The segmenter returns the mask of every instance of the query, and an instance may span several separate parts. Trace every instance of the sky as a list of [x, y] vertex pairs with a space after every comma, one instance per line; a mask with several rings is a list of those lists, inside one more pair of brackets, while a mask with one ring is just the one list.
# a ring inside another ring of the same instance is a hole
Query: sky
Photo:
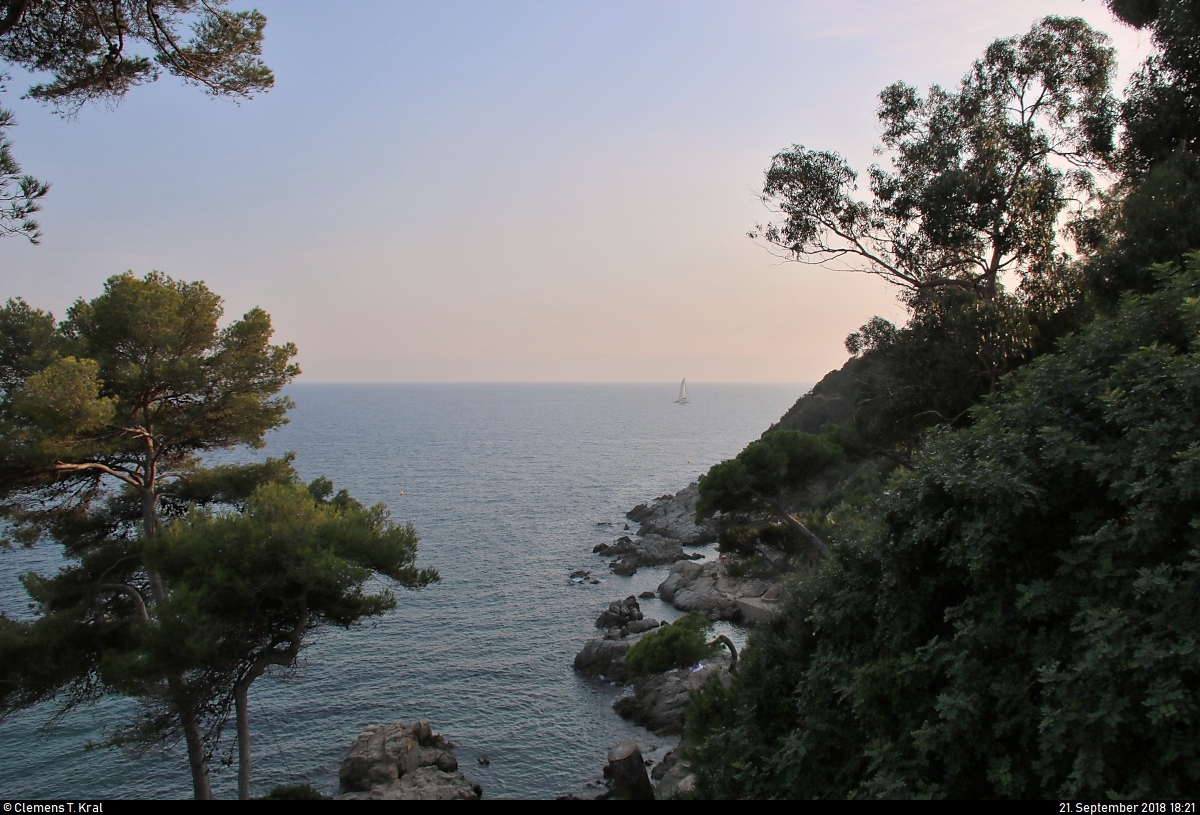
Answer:
[[841, 152], [862, 173], [875, 158], [877, 93], [891, 82], [954, 85], [994, 38], [1021, 34], [1044, 14], [1077, 15], [1114, 38], [1123, 79], [1150, 51], [1145, 35], [1116, 24], [1099, 0], [850, 0], [836, 4], [806, 0], [674, 0], [346, 2], [232, 0], [231, 9], [256, 7], [268, 17], [264, 57], [277, 78], [273, 90], [242, 103], [212, 99], [168, 76], [131, 92], [116, 108], [88, 107], [70, 121], [21, 96], [31, 78], [15, 71], [2, 101], [18, 118], [9, 135], [22, 170], [53, 184], [40, 215], [42, 245], [11, 237], [0, 242], [0, 298], [19, 297], [60, 317], [74, 299], [96, 297], [111, 274], [159, 270], [181, 280], [203, 280], [222, 297], [230, 320], [258, 305], [271, 314], [277, 340], [297, 343], [304, 382], [674, 382], [812, 382], [845, 361], [844, 337], [876, 314], [903, 320], [893, 289], [873, 276], [830, 271], [782, 261], [745, 235], [768, 215], [756, 195], [772, 155], [794, 143]]

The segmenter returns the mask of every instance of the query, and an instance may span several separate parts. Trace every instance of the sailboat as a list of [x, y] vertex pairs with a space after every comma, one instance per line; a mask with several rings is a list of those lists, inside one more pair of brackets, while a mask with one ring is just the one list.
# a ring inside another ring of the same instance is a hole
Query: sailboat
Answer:
[[679, 395], [675, 403], [680, 404], [688, 404], [690, 401], [687, 390], [686, 382], [686, 378], [681, 381], [679, 392]]

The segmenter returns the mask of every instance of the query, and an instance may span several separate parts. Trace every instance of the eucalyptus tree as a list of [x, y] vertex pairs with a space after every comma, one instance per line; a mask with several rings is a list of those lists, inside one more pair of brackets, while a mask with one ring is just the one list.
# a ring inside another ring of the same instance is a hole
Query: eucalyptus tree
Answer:
[[1054, 291], [1063, 265], [1061, 238], [1064, 211], [1074, 202], [1088, 201], [1097, 189], [1094, 174], [1111, 154], [1118, 108], [1109, 90], [1115, 57], [1106, 37], [1079, 19], [1045, 17], [1023, 36], [994, 41], [955, 89], [932, 86], [924, 97], [912, 86], [899, 81], [881, 92], [878, 114], [884, 151], [891, 156], [890, 167], [872, 166], [868, 171], [870, 198], [857, 197], [857, 174], [839, 154], [795, 145], [775, 155], [765, 177], [761, 200], [780, 217], [750, 232], [796, 261], [876, 274], [914, 296], [931, 289], [953, 288], [981, 299], [996, 298], [1003, 274], [1015, 275], [1026, 294], [1043, 296]]
[[[131, 88], [156, 80], [163, 71], [214, 96], [248, 98], [273, 86], [273, 74], [260, 58], [266, 18], [256, 10], [227, 11], [228, 0], [114, 0], [105, 3], [88, 0], [0, 0], [0, 60], [35, 74], [49, 74], [48, 80], [31, 86], [26, 96], [49, 104], [62, 115], [74, 116], [86, 102], [116, 104]], [[36, 244], [40, 234], [33, 218], [49, 186], [21, 172], [4, 132], [14, 123], [10, 112], [0, 110], [0, 237], [20, 234]]]

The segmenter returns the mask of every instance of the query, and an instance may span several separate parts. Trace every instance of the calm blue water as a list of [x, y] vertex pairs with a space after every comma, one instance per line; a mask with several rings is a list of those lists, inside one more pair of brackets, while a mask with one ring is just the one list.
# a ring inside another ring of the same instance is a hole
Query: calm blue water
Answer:
[[[297, 404], [288, 426], [269, 437], [268, 454], [296, 451], [298, 470], [307, 480], [323, 474], [365, 503], [387, 502], [397, 520], [413, 520], [421, 537], [419, 564], [440, 569], [442, 582], [420, 592], [401, 592], [397, 611], [363, 628], [323, 631], [303, 653], [300, 668], [283, 677], [263, 677], [251, 688], [255, 795], [277, 784], [306, 782], [335, 793], [338, 767], [350, 743], [367, 725], [426, 717], [456, 745], [461, 767], [491, 797], [543, 798], [583, 789], [600, 775], [607, 747], [627, 737], [649, 746], [664, 742], [618, 718], [609, 705], [621, 689], [574, 675], [572, 659], [608, 601], [658, 586], [666, 569], [644, 570], [631, 578], [612, 576], [591, 548], [614, 538], [632, 505], [685, 486], [714, 463], [736, 454], [782, 414], [808, 385], [690, 385], [690, 405], [673, 405], [678, 385], [543, 384], [541, 385], [294, 385], [288, 392]], [[115, 750], [84, 748], [132, 710], [120, 700], [72, 713], [52, 732], [43, 728], [54, 709], [30, 710], [0, 724], [0, 797], [190, 798], [183, 748], [135, 759]], [[28, 614], [17, 574], [55, 568], [53, 549], [0, 552], [0, 608], [12, 615]], [[235, 797], [236, 770], [214, 763], [214, 786], [218, 797]], [[605, 579], [601, 585], [571, 585], [567, 574], [582, 567]], [[648, 616], [673, 619], [677, 614], [654, 599], [642, 605]], [[476, 763], [480, 754], [489, 755], [490, 767]]]

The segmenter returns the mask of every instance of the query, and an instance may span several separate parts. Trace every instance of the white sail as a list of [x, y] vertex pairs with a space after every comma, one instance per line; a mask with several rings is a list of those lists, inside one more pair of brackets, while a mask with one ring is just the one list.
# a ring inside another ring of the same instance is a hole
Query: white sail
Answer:
[[686, 378], [681, 381], [679, 395], [675, 403], [680, 404], [688, 404], [690, 400], [687, 393]]

